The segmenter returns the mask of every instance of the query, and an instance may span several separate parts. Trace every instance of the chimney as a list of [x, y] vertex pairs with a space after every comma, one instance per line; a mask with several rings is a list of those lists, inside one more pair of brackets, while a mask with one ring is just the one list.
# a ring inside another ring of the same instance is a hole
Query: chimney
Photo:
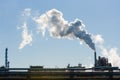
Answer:
[[97, 62], [96, 51], [94, 53], [94, 67], [98, 66], [97, 65]]
[[8, 57], [8, 48], [6, 48], [5, 51], [5, 68], [9, 68], [9, 64]]

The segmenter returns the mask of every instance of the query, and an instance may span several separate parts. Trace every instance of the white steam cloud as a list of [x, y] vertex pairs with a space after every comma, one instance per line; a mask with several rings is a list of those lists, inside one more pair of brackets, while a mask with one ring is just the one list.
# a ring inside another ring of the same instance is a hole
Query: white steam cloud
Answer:
[[94, 41], [97, 45], [98, 43], [98, 46], [101, 50], [101, 52], [103, 56], [108, 58], [109, 62], [112, 63], [113, 66], [117, 66], [120, 67], [120, 57], [118, 51], [118, 49], [116, 48], [112, 48], [108, 49], [103, 46], [104, 42], [104, 40], [101, 35], [97, 35], [95, 36], [94, 37]]
[[20, 44], [19, 49], [21, 49], [25, 47], [26, 45], [31, 44], [32, 40], [32, 34], [29, 34], [28, 32], [27, 21], [27, 17], [28, 19], [31, 15], [31, 9], [29, 8], [28, 8], [24, 9], [24, 11], [22, 12], [22, 16], [24, 20], [22, 21], [24, 21], [22, 26], [21, 27], [17, 27], [17, 29], [22, 29], [22, 39], [23, 39]]
[[63, 14], [59, 11], [55, 9], [51, 9], [53, 10], [50, 10], [39, 17], [36, 18], [36, 17], [32, 19], [40, 25], [38, 29], [39, 29], [40, 33], [41, 31], [44, 36], [47, 29], [48, 31], [49, 32], [51, 37], [57, 38], [61, 39], [59, 38], [65, 38], [72, 39], [76, 38], [85, 42], [89, 47], [95, 51], [95, 47], [94, 43], [93, 43], [91, 38], [91, 34], [86, 31], [88, 30], [85, 30], [85, 27], [81, 20], [77, 19], [75, 21], [71, 22], [66, 21], [63, 17]]
[[104, 40], [101, 35], [98, 34], [98, 35], [93, 36], [94, 40], [95, 43], [98, 44], [103, 44], [104, 42]]
[[30, 8], [26, 8], [26, 10], [25, 8], [22, 14], [22, 16], [27, 17], [29, 17], [31, 14], [31, 9]]
[[30, 44], [32, 41], [32, 34], [28, 34], [27, 24], [25, 22], [22, 27], [23, 31], [22, 32], [22, 36], [23, 40], [22, 41], [20, 44], [19, 49], [21, 49], [28, 44]]

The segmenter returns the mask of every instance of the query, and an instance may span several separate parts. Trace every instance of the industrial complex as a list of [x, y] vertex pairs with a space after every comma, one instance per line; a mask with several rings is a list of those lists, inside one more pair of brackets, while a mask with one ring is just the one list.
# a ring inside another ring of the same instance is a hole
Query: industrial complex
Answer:
[[120, 69], [117, 67], [112, 67], [112, 64], [108, 62], [108, 59], [104, 57], [100, 57], [100, 55], [97, 59], [96, 52], [95, 50], [94, 55], [94, 67], [89, 68], [85, 68], [85, 67], [81, 65], [83, 64], [79, 64], [76, 66], [70, 66], [70, 64], [67, 64], [69, 65], [65, 67], [67, 68], [44, 68], [44, 66], [31, 66], [28, 68], [11, 68], [9, 67], [9, 63], [10, 63], [8, 59], [8, 48], [6, 48], [5, 51], [5, 65], [0, 67], [0, 80], [120, 80]]

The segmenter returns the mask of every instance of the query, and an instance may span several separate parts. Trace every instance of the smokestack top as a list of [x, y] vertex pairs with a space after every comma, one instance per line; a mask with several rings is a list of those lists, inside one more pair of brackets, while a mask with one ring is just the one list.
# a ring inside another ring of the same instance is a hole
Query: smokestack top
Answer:
[[5, 51], [8, 51], [8, 48], [6, 48]]

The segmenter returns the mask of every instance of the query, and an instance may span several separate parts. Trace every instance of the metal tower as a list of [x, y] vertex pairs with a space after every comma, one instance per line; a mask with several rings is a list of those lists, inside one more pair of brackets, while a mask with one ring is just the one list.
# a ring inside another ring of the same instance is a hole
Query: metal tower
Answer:
[[8, 57], [8, 48], [6, 48], [5, 51], [5, 68], [9, 68], [9, 64]]

